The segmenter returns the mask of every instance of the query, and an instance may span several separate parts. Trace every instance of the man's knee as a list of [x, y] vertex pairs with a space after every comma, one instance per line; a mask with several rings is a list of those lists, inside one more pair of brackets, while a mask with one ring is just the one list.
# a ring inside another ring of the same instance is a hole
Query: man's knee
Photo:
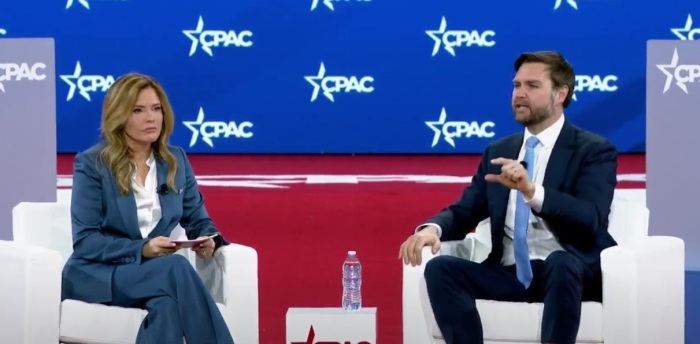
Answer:
[[443, 256], [437, 256], [428, 261], [426, 264], [424, 272], [424, 276], [428, 287], [441, 285], [442, 286], [452, 285], [459, 282], [460, 276], [473, 275], [475, 269], [479, 264], [458, 257], [445, 255]]
[[439, 282], [443, 280], [450, 275], [450, 269], [449, 268], [450, 262], [453, 257], [447, 256], [437, 256], [427, 261], [424, 272], [424, 276], [429, 286], [432, 283]]
[[580, 283], [583, 272], [583, 267], [580, 261], [576, 259], [573, 255], [565, 251], [555, 251], [548, 256], [545, 261], [545, 275], [548, 282], [576, 282]]

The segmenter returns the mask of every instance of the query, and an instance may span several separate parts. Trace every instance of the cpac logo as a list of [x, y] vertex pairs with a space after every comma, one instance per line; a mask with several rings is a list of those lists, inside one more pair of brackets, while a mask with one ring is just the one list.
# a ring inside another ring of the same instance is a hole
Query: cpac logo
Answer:
[[[575, 85], [574, 92], [616, 92], [618, 88], [616, 84], [619, 78], [615, 75], [599, 76], [601, 75], [577, 75], [575, 81]], [[576, 93], [574, 93], [571, 100], [577, 101], [577, 97]]]
[[[686, 83], [697, 83], [700, 79], [700, 65], [694, 65], [678, 64], [679, 56], [676, 47], [670, 64], [657, 64], [656, 67], [663, 72], [666, 77], [663, 93], [664, 94], [671, 88], [671, 82], [675, 79], [675, 83], [684, 93], [688, 94], [687, 86]], [[672, 68], [672, 73], [668, 70]]]
[[314, 11], [321, 3], [326, 7], [332, 11], [334, 11], [335, 10], [333, 2], [360, 2], [365, 3], [373, 1], [371, 0], [312, 0], [312, 3], [310, 11]]
[[212, 48], [217, 48], [221, 46], [226, 47], [233, 46], [241, 48], [246, 48], [250, 47], [254, 44], [250, 39], [254, 34], [248, 30], [243, 30], [239, 32], [232, 30], [227, 31], [221, 30], [204, 30], [204, 22], [202, 16], [199, 16], [198, 22], [195, 30], [185, 30], [181, 31], [192, 41], [189, 56], [193, 56], [197, 49], [198, 45], [201, 45], [201, 50], [213, 57], [213, 53]]
[[[77, 0], [77, 2], [85, 8], [89, 10], [90, 8], [88, 1], [89, 0]], [[68, 9], [72, 7], [75, 1], [76, 0], [67, 0], [66, 7], [66, 9]]]
[[455, 147], [455, 138], [469, 138], [473, 137], [484, 138], [491, 138], [496, 134], [490, 129], [496, 126], [494, 122], [488, 121], [481, 123], [474, 121], [469, 122], [465, 121], [447, 121], [447, 116], [445, 108], [443, 107], [438, 121], [426, 121], [425, 124], [434, 131], [434, 135], [431, 147], [435, 147], [439, 142], [441, 135], [444, 136], [444, 140], [453, 147]]
[[76, 89], [78, 90], [80, 95], [88, 101], [91, 101], [90, 93], [98, 92], [107, 92], [111, 86], [115, 82], [115, 78], [111, 75], [104, 76], [98, 75], [82, 75], [82, 70], [80, 61], [77, 61], [73, 75], [60, 75], [60, 78], [70, 87], [68, 93], [66, 101], [72, 100], [75, 94]]
[[251, 138], [254, 134], [249, 130], [253, 127], [253, 123], [246, 121], [242, 122], [239, 124], [234, 121], [225, 122], [221, 121], [204, 121], [205, 115], [202, 107], [200, 109], [196, 121], [183, 121], [183, 124], [192, 131], [192, 135], [189, 147], [192, 147], [196, 144], [199, 137], [201, 135], [203, 141], [208, 145], [213, 148], [214, 146], [212, 138], [218, 138], [222, 136], [225, 138], [233, 137], [246, 139]]
[[304, 76], [305, 80], [311, 84], [314, 88], [310, 101], [313, 102], [317, 99], [320, 90], [323, 89], [323, 95], [332, 102], [334, 102], [334, 93], [338, 93], [343, 91], [346, 93], [352, 92], [361, 93], [370, 93], [374, 91], [372, 84], [375, 79], [371, 76], [358, 77], [356, 76], [326, 76], [326, 69], [324, 63], [321, 62], [317, 76]]
[[693, 40], [700, 39], [700, 27], [696, 28], [692, 28], [693, 22], [691, 14], [688, 15], [684, 28], [675, 28], [669, 29], [681, 40]]
[[19, 81], [25, 80], [30, 81], [41, 81], [47, 78], [43, 71], [48, 67], [43, 63], [39, 62], [31, 65], [27, 63], [0, 63], [0, 91], [4, 93], [6, 92], [4, 82]]
[[427, 30], [425, 31], [428, 36], [434, 40], [434, 45], [431, 57], [434, 56], [439, 52], [441, 45], [444, 45], [444, 50], [453, 56], [455, 56], [455, 47], [469, 47], [473, 46], [484, 47], [492, 47], [497, 43], [492, 39], [496, 33], [492, 30], [486, 30], [482, 32], [475, 30], [447, 30], [447, 25], [446, 18], [443, 16], [438, 30]]
[[352, 341], [320, 341], [314, 342], [315, 334], [315, 332], [313, 326], [311, 326], [306, 341], [302, 342], [292, 342], [289, 344], [372, 344], [368, 341], [362, 341], [355, 343], [350, 342]]
[[576, 1], [578, 0], [557, 0], [555, 1], [554, 10], [555, 10], [559, 9], [565, 1], [569, 6], [576, 10], [578, 10], [577, 2]]

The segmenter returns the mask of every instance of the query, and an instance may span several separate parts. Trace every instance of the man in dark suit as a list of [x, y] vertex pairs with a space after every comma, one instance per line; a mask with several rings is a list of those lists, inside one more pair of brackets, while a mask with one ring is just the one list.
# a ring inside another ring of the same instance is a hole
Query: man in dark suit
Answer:
[[617, 244], [608, 232], [608, 218], [616, 184], [617, 152], [613, 145], [603, 138], [576, 127], [563, 117], [563, 109], [570, 104], [574, 88], [575, 75], [572, 66], [557, 52], [536, 52], [519, 55], [514, 64], [516, 74], [513, 83], [512, 106], [516, 120], [525, 127], [524, 132], [513, 134], [489, 145], [470, 184], [459, 199], [422, 225], [401, 245], [400, 254], [405, 264], [420, 264], [422, 246], [432, 246], [433, 253], [439, 250], [440, 241], [461, 240], [482, 220], [489, 218], [491, 226], [492, 250], [484, 262], [478, 263], [451, 256], [438, 256], [429, 261], [425, 268], [427, 290], [437, 323], [448, 344], [483, 344], [483, 330], [474, 299], [483, 299], [517, 302], [544, 302], [541, 343], [574, 344], [578, 333], [582, 301], [602, 299], [600, 251]]

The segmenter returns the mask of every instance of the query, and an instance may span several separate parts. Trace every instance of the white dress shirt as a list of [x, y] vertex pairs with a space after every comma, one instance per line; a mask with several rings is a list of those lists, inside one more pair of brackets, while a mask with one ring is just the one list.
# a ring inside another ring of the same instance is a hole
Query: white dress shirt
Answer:
[[157, 192], [157, 175], [155, 159], [152, 153], [147, 162], [149, 169], [143, 185], [138, 181], [138, 167], [132, 176], [131, 181], [135, 196], [138, 222], [141, 234], [143, 238], [147, 238], [148, 236], [160, 220], [162, 216], [159, 198]]
[[[531, 200], [526, 200], [526, 204], [536, 211], [540, 211], [546, 194], [542, 185], [551, 153], [565, 121], [563, 114], [557, 122], [536, 136], [540, 142], [535, 147], [535, 158], [533, 176], [533, 182], [535, 186], [535, 194]], [[546, 259], [548, 255], [555, 251], [563, 249], [549, 230], [544, 220], [530, 213], [530, 222], [527, 237], [530, 259]], [[512, 243], [513, 239], [517, 190], [511, 190], [509, 198], [505, 221], [504, 251], [501, 263], [505, 265], [515, 264], [514, 252]], [[518, 160], [523, 161], [525, 153], [525, 143], [532, 135], [526, 128]]]
[[[537, 136], [539, 142], [535, 148], [535, 156], [533, 176], [533, 182], [535, 186], [535, 192], [531, 200], [526, 200], [526, 204], [536, 211], [540, 211], [545, 197], [545, 193], [542, 183], [545, 177], [546, 168], [553, 148], [557, 140], [565, 121], [563, 114], [555, 123]], [[564, 250], [549, 230], [545, 221], [531, 213], [527, 237], [530, 259], [546, 259], [548, 255], [555, 251]], [[510, 190], [505, 222], [504, 250], [501, 265], [511, 265], [515, 264], [513, 245], [512, 246], [517, 190]], [[533, 135], [526, 129], [524, 133], [524, 139], [518, 157], [519, 162], [524, 159], [525, 151], [525, 142]], [[417, 230], [427, 225], [434, 225], [438, 230], [438, 236], [442, 236], [442, 228], [438, 225], [431, 222], [418, 226]]]

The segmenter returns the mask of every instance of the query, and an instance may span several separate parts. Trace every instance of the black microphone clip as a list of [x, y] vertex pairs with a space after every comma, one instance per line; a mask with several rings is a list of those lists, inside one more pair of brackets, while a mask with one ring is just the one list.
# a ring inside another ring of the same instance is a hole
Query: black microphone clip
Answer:
[[168, 188], [166, 184], [161, 184], [158, 189], [157, 192], [158, 194], [163, 195], [167, 195], [168, 193]]
[[520, 161], [520, 163], [525, 169], [526, 171], [528, 167], [528, 165], [526, 161]]

